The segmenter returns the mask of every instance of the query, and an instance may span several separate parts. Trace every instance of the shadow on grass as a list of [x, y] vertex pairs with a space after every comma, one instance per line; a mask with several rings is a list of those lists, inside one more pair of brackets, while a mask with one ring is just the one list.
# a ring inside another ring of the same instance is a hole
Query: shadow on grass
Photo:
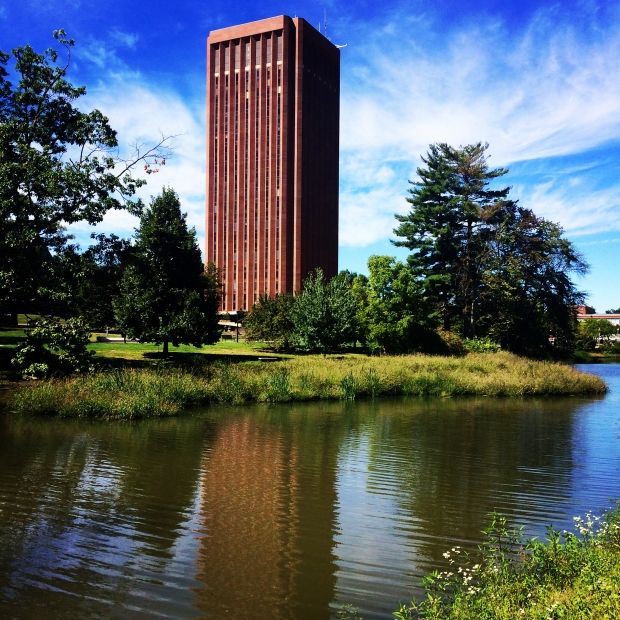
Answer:
[[173, 365], [184, 366], [202, 366], [211, 364], [215, 362], [238, 363], [251, 361], [280, 360], [280, 357], [274, 356], [272, 352], [268, 355], [235, 354], [210, 352], [206, 353], [178, 352], [171, 352], [166, 355], [160, 352], [147, 352], [142, 355], [147, 360], [152, 361], [167, 362]]
[[190, 369], [195, 368], [201, 368], [216, 363], [225, 363], [234, 364], [253, 361], [279, 361], [283, 358], [272, 355], [259, 355], [216, 353], [170, 352], [166, 355], [161, 352], [144, 352], [142, 358], [134, 358], [94, 356], [94, 362], [100, 370], [124, 368], [142, 368], [165, 367]]
[[0, 371], [4, 373], [7, 372], [11, 369], [11, 360], [14, 355], [14, 348], [0, 348]]

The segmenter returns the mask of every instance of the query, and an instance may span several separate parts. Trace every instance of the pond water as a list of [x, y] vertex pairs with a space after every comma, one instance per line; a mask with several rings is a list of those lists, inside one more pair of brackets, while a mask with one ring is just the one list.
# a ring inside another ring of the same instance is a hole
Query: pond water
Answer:
[[444, 565], [443, 552], [455, 544], [475, 549], [491, 510], [500, 511], [529, 535], [544, 536], [547, 524], [569, 529], [574, 515], [603, 510], [620, 498], [620, 364], [582, 367], [603, 376], [612, 390], [601, 399], [507, 400], [399, 400], [211, 409], [176, 419], [110, 424], [21, 418], [5, 415], [0, 418], [0, 617], [7, 618], [221, 618], [318, 620], [332, 618], [342, 603], [358, 606], [365, 618], [390, 618], [397, 604], [419, 593], [419, 577]]

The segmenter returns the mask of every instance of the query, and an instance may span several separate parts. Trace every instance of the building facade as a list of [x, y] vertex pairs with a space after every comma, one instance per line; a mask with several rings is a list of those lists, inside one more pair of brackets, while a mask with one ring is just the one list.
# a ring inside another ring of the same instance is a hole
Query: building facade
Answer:
[[205, 256], [219, 268], [223, 283], [222, 311], [249, 310], [260, 296], [299, 291], [306, 274], [319, 266], [329, 278], [337, 273], [338, 229], [339, 86], [339, 49], [302, 19], [281, 16], [210, 32], [207, 44], [207, 187]]

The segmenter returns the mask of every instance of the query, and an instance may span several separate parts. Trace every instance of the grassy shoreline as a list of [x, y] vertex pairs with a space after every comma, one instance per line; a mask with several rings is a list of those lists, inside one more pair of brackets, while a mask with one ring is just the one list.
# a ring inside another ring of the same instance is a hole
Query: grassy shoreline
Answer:
[[466, 396], [513, 397], [581, 395], [601, 395], [607, 390], [601, 379], [563, 364], [535, 361], [501, 352], [492, 354], [471, 354], [463, 358], [416, 355], [372, 357], [353, 354], [342, 356], [302, 356], [270, 363], [251, 361], [234, 363], [216, 362], [185, 368], [160, 367], [136, 369], [122, 368], [61, 380], [44, 381], [18, 387], [9, 399], [9, 408], [20, 413], [106, 419], [131, 419], [176, 415], [189, 408], [213, 403], [234, 404], [257, 402], [286, 402], [337, 399], [348, 400], [386, 396], [447, 397]]

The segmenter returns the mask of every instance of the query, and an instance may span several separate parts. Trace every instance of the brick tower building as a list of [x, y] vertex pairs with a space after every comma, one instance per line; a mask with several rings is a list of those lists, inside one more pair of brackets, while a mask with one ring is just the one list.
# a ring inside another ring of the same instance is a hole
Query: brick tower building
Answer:
[[339, 49], [303, 19], [281, 16], [210, 32], [207, 44], [207, 151], [206, 260], [214, 262], [222, 274], [223, 291], [222, 310], [249, 310], [260, 295], [299, 291], [306, 274], [319, 266], [329, 278], [337, 273], [338, 217], [339, 100]]

